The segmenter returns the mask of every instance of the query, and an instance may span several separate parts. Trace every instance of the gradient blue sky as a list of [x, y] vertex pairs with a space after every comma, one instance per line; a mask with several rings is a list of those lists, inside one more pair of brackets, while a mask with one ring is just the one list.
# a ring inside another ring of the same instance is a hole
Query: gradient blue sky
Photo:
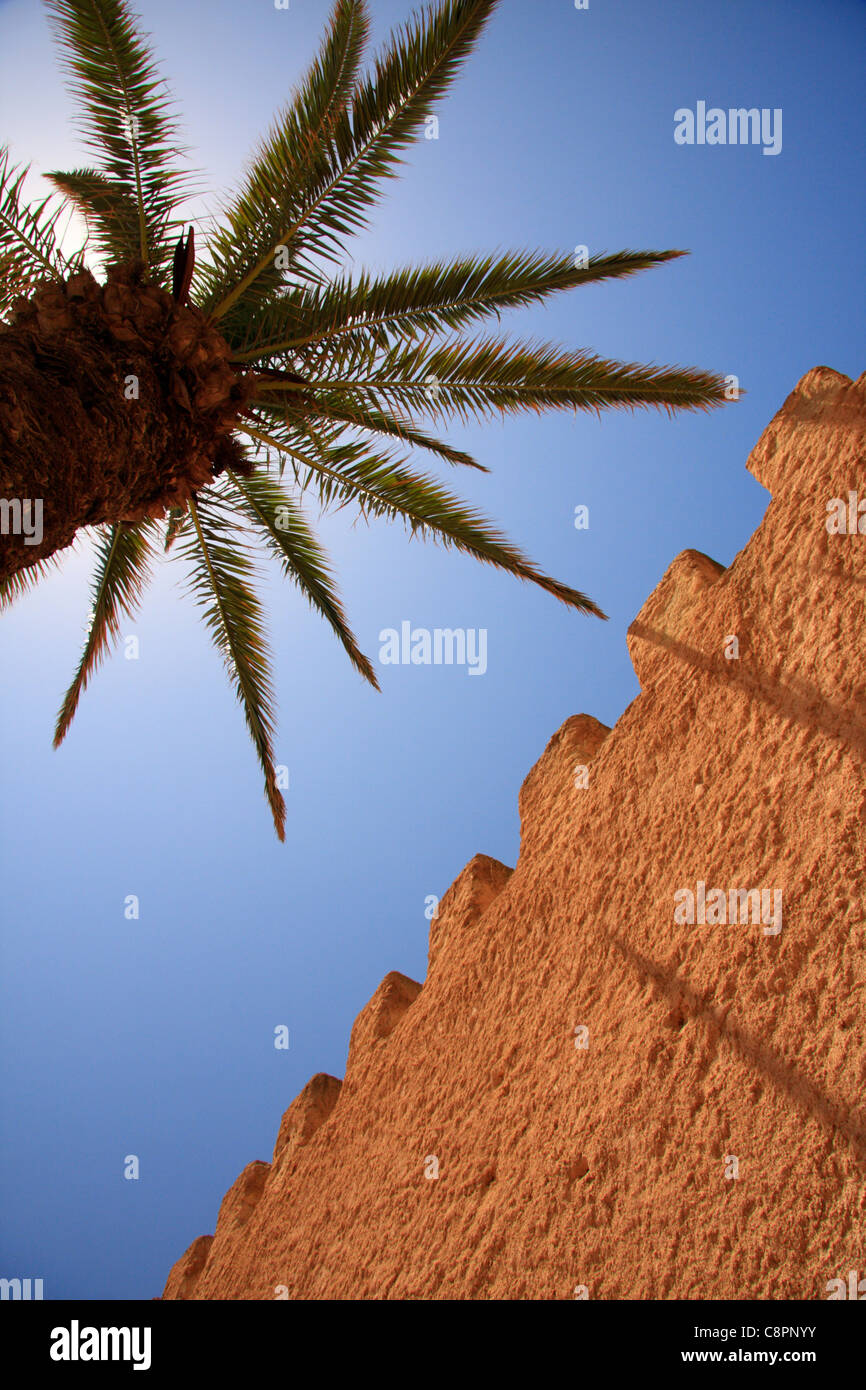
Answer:
[[[863, 4], [857, 0], [594, 1], [580, 13], [569, 0], [504, 0], [452, 94], [439, 108], [439, 140], [420, 140], [352, 255], [370, 269], [496, 247], [688, 248], [692, 256], [627, 281], [585, 289], [509, 318], [508, 328], [628, 360], [683, 363], [736, 374], [749, 394], [723, 411], [669, 419], [662, 414], [529, 417], [450, 434], [492, 467], [492, 474], [447, 477], [558, 577], [588, 592], [611, 616], [607, 624], [571, 613], [543, 594], [465, 558], [407, 541], [402, 529], [328, 517], [322, 525], [358, 637], [375, 660], [384, 627], [486, 627], [488, 673], [473, 679], [460, 667], [381, 667], [381, 695], [364, 686], [329, 633], [289, 588], [268, 584], [281, 723], [278, 749], [290, 773], [287, 845], [276, 842], [241, 714], [175, 564], [164, 565], [135, 624], [141, 659], [112, 658], [86, 694], [65, 746], [51, 751], [52, 721], [77, 659], [89, 602], [85, 553], [4, 618], [2, 628], [0, 871], [2, 875], [1, 1275], [44, 1278], [46, 1298], [141, 1298], [160, 1293], [169, 1267], [197, 1234], [213, 1231], [221, 1196], [248, 1161], [270, 1157], [282, 1111], [315, 1071], [342, 1075], [352, 1020], [390, 968], [424, 980], [427, 947], [426, 894], [442, 894], [475, 851], [516, 862], [518, 786], [563, 719], [583, 710], [612, 725], [637, 691], [624, 631], [677, 552], [693, 546], [728, 564], [759, 523], [769, 496], [743, 469], [749, 449], [802, 374], [819, 363], [856, 376], [863, 368]], [[138, 6], [179, 105], [193, 161], [215, 193], [232, 185], [253, 145], [312, 56], [330, 11], [328, 0], [233, 4], [147, 0]], [[43, 8], [34, 0], [0, 0], [1, 129], [16, 158], [47, 170], [83, 163]], [[675, 109], [696, 104], [783, 108], [783, 152], [770, 158], [757, 147], [678, 147], [673, 138]], [[370, 0], [376, 42], [412, 11], [408, 0]], [[140, 1156], [140, 1181], [123, 1180], [124, 1155]], [[574, 507], [590, 506], [590, 530], [574, 530]], [[124, 920], [125, 895], [139, 895], [140, 920]], [[289, 1026], [290, 1050], [273, 1049], [275, 1025]], [[210, 196], [192, 210], [217, 211]]]

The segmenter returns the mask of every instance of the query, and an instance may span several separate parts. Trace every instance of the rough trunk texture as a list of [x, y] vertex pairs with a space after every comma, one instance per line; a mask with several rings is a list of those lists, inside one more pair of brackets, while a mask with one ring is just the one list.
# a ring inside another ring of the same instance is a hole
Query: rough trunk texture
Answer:
[[[459, 874], [431, 926], [429, 970], [424, 986], [390, 975], [355, 1022], [345, 1079], [314, 1077], [284, 1118], [273, 1163], [248, 1166], [225, 1200], [212, 1246], [200, 1237], [170, 1273], [164, 1298], [824, 1299], [852, 1269], [864, 1272], [864, 1182], [866, 1178], [864, 901], [866, 885], [866, 535], [828, 532], [827, 502], [866, 490], [866, 385], [819, 367], [804, 377], [754, 448], [747, 465], [773, 497], [758, 531], [727, 570], [693, 550], [677, 557], [629, 630], [630, 648], [642, 690], [611, 731], [587, 715], [575, 716], [554, 736], [520, 792], [521, 850], [515, 871], [479, 855]], [[677, 893], [725, 890], [768, 889], [767, 910], [756, 921], [734, 896], [734, 925], [676, 921]]]
[[71, 543], [80, 527], [163, 516], [169, 507], [182, 506], [227, 463], [240, 464], [230, 432], [250, 397], [253, 378], [240, 376], [228, 365], [229, 347], [196, 308], [179, 305], [162, 289], [144, 284], [140, 263], [110, 268], [105, 286], [84, 270], [62, 283], [48, 283], [27, 300], [19, 300], [11, 323], [0, 327], [0, 505], [0, 581]]

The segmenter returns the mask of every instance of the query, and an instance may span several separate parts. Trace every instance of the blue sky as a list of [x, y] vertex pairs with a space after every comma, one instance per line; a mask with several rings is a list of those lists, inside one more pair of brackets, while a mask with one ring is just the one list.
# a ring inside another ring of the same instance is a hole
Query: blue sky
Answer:
[[[496, 520], [545, 570], [589, 593], [611, 617], [606, 623], [572, 613], [538, 590], [381, 524], [353, 526], [345, 513], [321, 522], [359, 642], [378, 665], [379, 631], [398, 626], [486, 628], [489, 665], [480, 679], [460, 667], [380, 666], [381, 694], [366, 688], [320, 620], [271, 575], [267, 588], [280, 712], [279, 757], [289, 768], [287, 844], [275, 840], [242, 716], [175, 564], [163, 565], [134, 625], [141, 658], [113, 657], [88, 690], [64, 747], [51, 751], [53, 719], [78, 657], [89, 600], [85, 552], [7, 615], [0, 626], [2, 803], [0, 1274], [44, 1278], [46, 1298], [151, 1298], [191, 1239], [214, 1228], [220, 1198], [247, 1161], [270, 1157], [282, 1111], [315, 1071], [342, 1075], [352, 1020], [390, 968], [424, 980], [427, 944], [426, 895], [441, 894], [476, 851], [516, 862], [518, 786], [562, 720], [584, 710], [611, 725], [639, 691], [624, 643], [626, 628], [677, 552], [693, 546], [727, 565], [753, 533], [770, 499], [743, 467], [750, 448], [802, 374], [819, 363], [856, 376], [863, 370], [863, 4], [854, 0], [602, 3], [577, 12], [569, 0], [504, 0], [453, 92], [439, 107], [439, 139], [419, 140], [351, 256], [370, 270], [491, 248], [689, 249], [691, 256], [629, 280], [583, 289], [507, 319], [508, 330], [631, 361], [690, 364], [737, 376], [748, 394], [722, 411], [672, 418], [650, 412], [517, 419], [449, 433], [493, 470], [445, 480]], [[239, 4], [146, 0], [139, 8], [180, 109], [193, 163], [214, 194], [233, 186], [250, 151], [312, 57], [331, 8], [326, 0]], [[0, 2], [1, 127], [15, 158], [46, 170], [84, 163], [42, 6], [31, 0]], [[783, 110], [783, 150], [769, 157], [757, 146], [677, 146], [673, 112], [698, 103]], [[406, 0], [370, 0], [376, 43], [412, 11]], [[139, 1156], [139, 1181], [122, 1176], [127, 1154]], [[278, 1024], [290, 1028], [288, 1052], [272, 1046]], [[574, 529], [574, 508], [589, 506], [589, 530]], [[213, 195], [191, 207], [197, 215], [219, 209]], [[141, 902], [138, 921], [123, 915], [130, 894]]]

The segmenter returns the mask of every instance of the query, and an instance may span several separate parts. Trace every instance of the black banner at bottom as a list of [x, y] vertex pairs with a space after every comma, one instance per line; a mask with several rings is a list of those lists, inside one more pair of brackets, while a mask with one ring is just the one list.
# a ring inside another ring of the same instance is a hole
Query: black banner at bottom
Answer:
[[[534, 1358], [540, 1376], [564, 1355], [576, 1373], [668, 1372], [681, 1367], [687, 1375], [713, 1365], [733, 1371], [741, 1366], [804, 1367], [822, 1378], [851, 1371], [861, 1360], [865, 1310], [838, 1305], [847, 1300], [819, 1302], [607, 1302], [577, 1299], [572, 1302], [486, 1303], [216, 1302], [8, 1302], [3, 1311], [5, 1360], [13, 1360], [19, 1375], [37, 1371], [53, 1380], [71, 1376], [93, 1378], [101, 1373], [160, 1376], [178, 1372], [231, 1374], [275, 1367], [291, 1375], [301, 1350], [324, 1352], [332, 1375], [342, 1347], [356, 1374], [369, 1356], [372, 1368], [388, 1350], [381, 1338], [397, 1331], [416, 1338], [418, 1367], [406, 1366], [403, 1375], [455, 1374], [455, 1346], [448, 1333], [459, 1332], [461, 1379], [472, 1372], [473, 1359], [489, 1377], [492, 1356], [524, 1351]], [[321, 1328], [322, 1342], [309, 1342]]]

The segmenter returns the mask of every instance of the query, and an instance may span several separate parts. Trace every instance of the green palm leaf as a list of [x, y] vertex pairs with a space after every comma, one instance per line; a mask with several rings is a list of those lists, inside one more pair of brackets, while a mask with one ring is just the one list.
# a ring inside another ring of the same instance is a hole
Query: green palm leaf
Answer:
[[688, 253], [672, 250], [663, 252], [631, 251], [592, 256], [586, 265], [575, 265], [573, 258], [536, 252], [513, 252], [494, 257], [465, 257], [418, 267], [403, 268], [382, 276], [341, 277], [326, 285], [309, 284], [252, 315], [236, 345], [235, 359], [244, 362], [259, 362], [276, 353], [297, 352], [317, 343], [331, 347], [344, 334], [373, 342], [383, 350], [401, 338], [415, 338], [421, 333], [454, 331], [504, 311], [538, 302], [583, 284], [625, 277]]
[[65, 737], [75, 713], [82, 693], [119, 634], [121, 615], [132, 616], [138, 607], [144, 589], [150, 577], [151, 548], [147, 533], [151, 529], [150, 522], [137, 525], [118, 524], [109, 528], [100, 528], [96, 546], [97, 565], [92, 586], [92, 619], [82, 655], [74, 677], [61, 705], [55, 728], [54, 747], [58, 747]]
[[380, 199], [383, 181], [396, 175], [405, 149], [415, 140], [434, 104], [446, 94], [496, 7], [498, 0], [445, 0], [437, 6], [431, 6], [394, 31], [390, 44], [377, 60], [371, 75], [359, 84], [352, 97], [351, 114], [337, 127], [334, 166], [283, 237], [299, 267], [303, 266], [312, 278], [317, 279], [315, 259], [336, 260], [342, 255], [344, 240], [367, 226], [367, 210]]
[[189, 591], [202, 609], [205, 622], [224, 661], [246, 720], [264, 775], [265, 792], [279, 840], [285, 840], [286, 805], [277, 786], [273, 742], [275, 727], [274, 698], [270, 670], [270, 659], [262, 610], [251, 583], [254, 572], [249, 556], [237, 545], [236, 525], [222, 495], [213, 492], [188, 503], [194, 532], [184, 540], [181, 550], [190, 567]]
[[332, 139], [322, 143], [322, 156], [297, 191], [278, 168], [272, 178], [266, 161], [255, 167], [254, 176], [263, 178], [267, 200], [260, 196], [253, 202], [257, 217], [232, 225], [236, 236], [245, 231], [251, 250], [245, 272], [222, 301], [206, 303], [214, 317], [221, 318], [262, 275], [273, 276], [277, 247], [284, 247], [294, 274], [319, 280], [318, 260], [337, 260], [345, 238], [366, 226], [366, 209], [378, 200], [382, 181], [395, 173], [403, 150], [413, 141], [432, 105], [447, 92], [498, 0], [447, 0], [395, 32], [391, 45], [377, 61], [372, 75], [357, 85], [351, 93], [351, 115], [345, 103], [333, 123]]
[[320, 501], [325, 505], [336, 502], [341, 506], [356, 503], [363, 518], [374, 516], [391, 520], [402, 519], [411, 533], [457, 549], [542, 588], [572, 608], [603, 618], [607, 617], [588, 596], [544, 574], [483, 517], [442, 488], [436, 480], [408, 469], [403, 463], [385, 455], [371, 453], [364, 444], [326, 444], [313, 432], [308, 432], [312, 451], [250, 427], [247, 432], [270, 447], [293, 455], [306, 471], [303, 487], [316, 479]]
[[66, 173], [55, 171], [44, 176], [84, 215], [89, 235], [92, 239], [98, 253], [109, 263], [121, 262], [130, 255], [130, 247], [136, 247], [139, 231], [139, 206], [124, 185], [93, 169], [80, 169]]
[[[87, 146], [98, 155], [99, 169], [136, 207], [135, 233], [122, 244], [124, 256], [140, 256], [158, 283], [163, 283], [169, 262], [172, 238], [170, 222], [173, 207], [187, 190], [185, 177], [173, 167], [181, 152], [176, 142], [177, 128], [149, 49], [137, 27], [137, 20], [126, 0], [45, 0], [54, 19], [74, 95], [83, 113], [83, 129]], [[118, 233], [116, 209], [92, 213], [104, 226], [105, 236], [110, 239]]]
[[[381, 355], [372, 368], [347, 357], [343, 373], [308, 379], [302, 390], [321, 387], [346, 393], [351, 399], [442, 417], [483, 418], [526, 410], [571, 408], [596, 411], [612, 407], [633, 408], [649, 406], [668, 410], [707, 409], [725, 401], [725, 380], [722, 376], [690, 368], [649, 366], [605, 360], [587, 352], [571, 352], [556, 345], [506, 341], [488, 336], [470, 340], [400, 345]], [[265, 396], [284, 394], [289, 398], [301, 388], [285, 381], [263, 381], [259, 389]]]
[[244, 294], [254, 303], [274, 292], [284, 280], [284, 268], [276, 266], [276, 249], [284, 243], [283, 232], [297, 217], [307, 189], [327, 177], [330, 166], [329, 152], [336, 128], [354, 88], [369, 27], [364, 0], [337, 0], [322, 48], [293, 102], [278, 117], [248, 172], [239, 196], [225, 213], [225, 225], [209, 242], [210, 267], [203, 267], [203, 307], [220, 319]]
[[262, 534], [271, 555], [278, 561], [284, 575], [296, 584], [315, 610], [328, 622], [347, 652], [354, 667], [378, 690], [378, 681], [370, 661], [359, 649], [354, 635], [348, 627], [344, 611], [330, 572], [327, 557], [298, 507], [277, 482], [266, 474], [258, 472], [247, 478], [238, 477], [229, 470], [228, 475], [238, 495], [241, 509]]
[[381, 410], [365, 409], [339, 397], [331, 398], [320, 392], [315, 400], [315, 417], [321, 421], [342, 423], [372, 434], [395, 438], [413, 447], [422, 449], [453, 465], [466, 466], [482, 472], [490, 471], [464, 451], [458, 450], [421, 430], [411, 421], [400, 415]]
[[71, 546], [61, 554], [55, 554], [39, 560], [26, 568], [17, 571], [7, 579], [0, 583], [0, 612], [7, 610], [19, 599], [36, 587], [44, 579], [61, 568], [63, 558], [70, 553]]
[[39, 282], [48, 279], [61, 279], [71, 273], [80, 263], [80, 256], [66, 259], [57, 245], [57, 222], [63, 210], [61, 205], [49, 210], [51, 195], [32, 205], [22, 203], [23, 184], [29, 172], [29, 166], [23, 167], [11, 165], [7, 146], [1, 145], [0, 150], [0, 314], [5, 313], [16, 297], [29, 295]]

